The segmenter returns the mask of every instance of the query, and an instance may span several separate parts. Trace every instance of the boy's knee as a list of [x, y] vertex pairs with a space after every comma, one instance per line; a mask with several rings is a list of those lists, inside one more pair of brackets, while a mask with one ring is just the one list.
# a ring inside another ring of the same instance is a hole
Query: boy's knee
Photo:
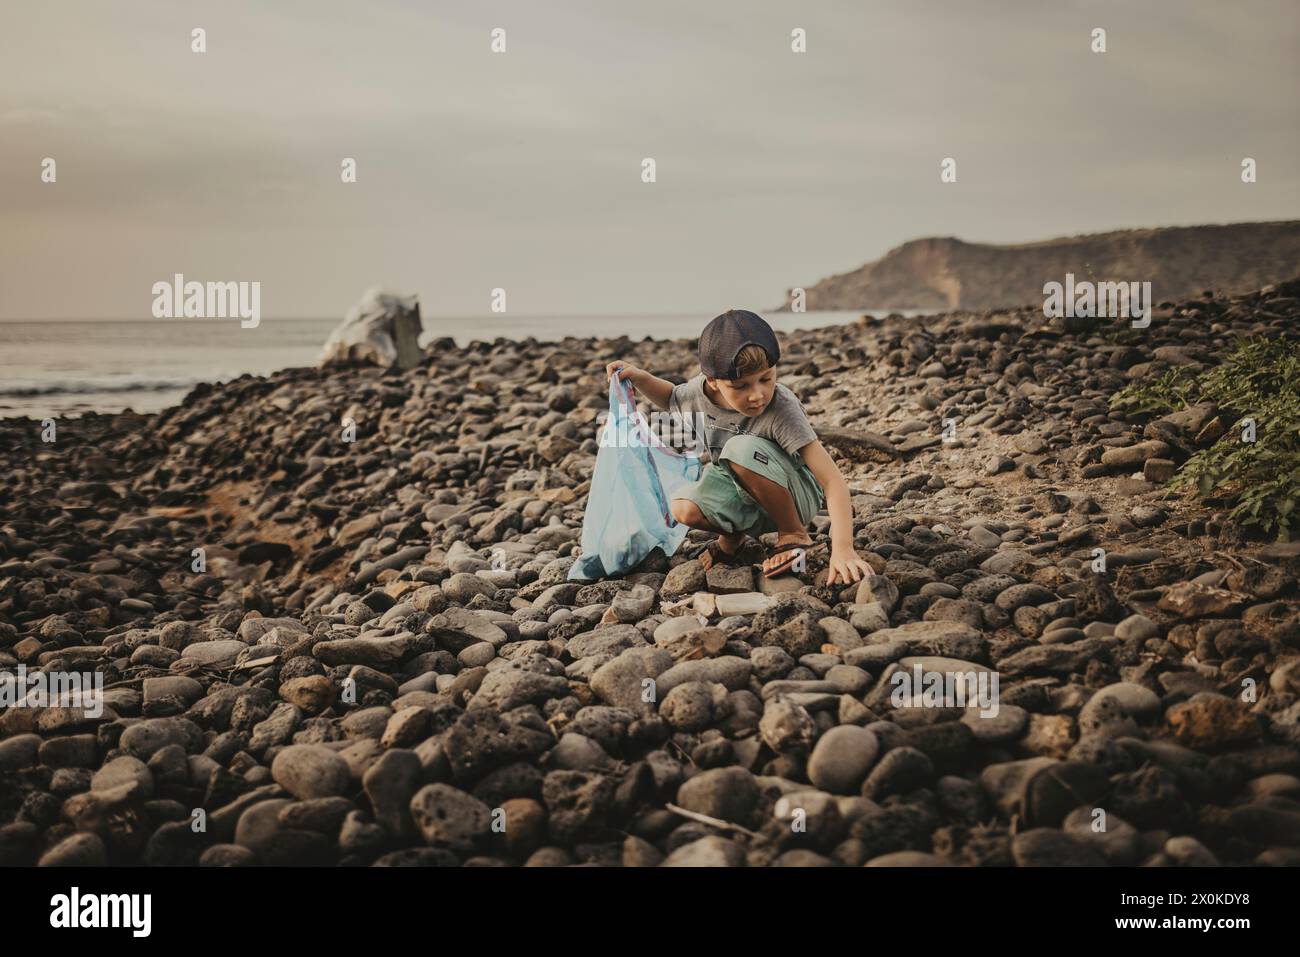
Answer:
[[670, 510], [675, 520], [681, 524], [694, 527], [704, 522], [705, 518], [702, 512], [694, 502], [686, 499], [673, 499], [670, 504]]

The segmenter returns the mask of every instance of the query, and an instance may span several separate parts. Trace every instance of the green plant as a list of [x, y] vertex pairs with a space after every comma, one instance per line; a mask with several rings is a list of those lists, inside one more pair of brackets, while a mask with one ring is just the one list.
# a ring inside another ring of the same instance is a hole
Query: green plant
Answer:
[[1100, 327], [1093, 333], [1104, 341], [1115, 345], [1128, 346], [1140, 345], [1146, 338], [1146, 329], [1134, 329], [1127, 321], [1118, 326], [1112, 321], [1107, 320], [1106, 325]]
[[[1218, 365], [1198, 371], [1178, 366], [1151, 382], [1130, 384], [1111, 398], [1112, 408], [1156, 416], [1202, 402], [1215, 402], [1226, 433], [1218, 441], [1192, 455], [1178, 471], [1170, 487], [1189, 490], [1201, 498], [1220, 500], [1231, 506], [1230, 518], [1244, 526], [1255, 526], [1285, 542], [1290, 538], [1300, 497], [1300, 343], [1289, 339], [1240, 340], [1234, 350]], [[1247, 418], [1255, 423], [1255, 442], [1243, 440]]]

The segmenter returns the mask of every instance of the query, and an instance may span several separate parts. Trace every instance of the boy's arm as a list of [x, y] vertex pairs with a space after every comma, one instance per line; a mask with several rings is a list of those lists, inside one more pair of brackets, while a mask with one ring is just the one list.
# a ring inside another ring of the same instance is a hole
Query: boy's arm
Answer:
[[674, 385], [622, 360], [618, 360], [607, 365], [606, 370], [609, 377], [618, 373], [621, 380], [630, 382], [632, 386], [643, 394], [658, 409], [668, 412], [670, 400]]
[[853, 518], [848, 488], [838, 468], [820, 441], [815, 441], [799, 449], [800, 453], [824, 491], [831, 524], [831, 555], [827, 586], [838, 581], [846, 583], [875, 575], [871, 566], [857, 555], [854, 547]]

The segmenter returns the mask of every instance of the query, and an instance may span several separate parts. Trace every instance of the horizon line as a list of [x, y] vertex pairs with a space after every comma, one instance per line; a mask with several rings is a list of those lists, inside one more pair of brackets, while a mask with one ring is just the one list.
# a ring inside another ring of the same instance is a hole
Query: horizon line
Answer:
[[[681, 318], [707, 315], [707, 310], [657, 313], [570, 312], [521, 314], [509, 313], [422, 315], [420, 319], [431, 321], [496, 319], [503, 318], [533, 320], [607, 318], [614, 319], [637, 318]], [[167, 322], [220, 321], [207, 317], [170, 317], [166, 318], [97, 316], [91, 317], [59, 316], [34, 318], [0, 317], [0, 323], [45, 322], [137, 322], [163, 323]], [[916, 308], [880, 309], [855, 308], [851, 309], [810, 309], [803, 313], [791, 313], [785, 310], [771, 309], [766, 311], [774, 314], [793, 315], [820, 313], [858, 313], [878, 311], [901, 312], [916, 311]], [[275, 321], [303, 322], [310, 321], [343, 321], [344, 317], [300, 316], [267, 316], [261, 318], [260, 322]]]

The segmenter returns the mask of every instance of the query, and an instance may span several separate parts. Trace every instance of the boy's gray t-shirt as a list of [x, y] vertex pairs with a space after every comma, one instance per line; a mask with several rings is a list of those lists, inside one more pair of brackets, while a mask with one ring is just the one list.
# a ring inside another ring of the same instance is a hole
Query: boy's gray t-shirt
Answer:
[[722, 446], [735, 434], [750, 434], [773, 441], [796, 457], [799, 450], [818, 438], [798, 398], [786, 387], [778, 383], [771, 402], [758, 416], [751, 417], [717, 406], [704, 391], [705, 376], [700, 374], [674, 387], [669, 401], [669, 411], [680, 415], [687, 444], [691, 445], [702, 430], [704, 444], [708, 449], [711, 461], [720, 463]]

